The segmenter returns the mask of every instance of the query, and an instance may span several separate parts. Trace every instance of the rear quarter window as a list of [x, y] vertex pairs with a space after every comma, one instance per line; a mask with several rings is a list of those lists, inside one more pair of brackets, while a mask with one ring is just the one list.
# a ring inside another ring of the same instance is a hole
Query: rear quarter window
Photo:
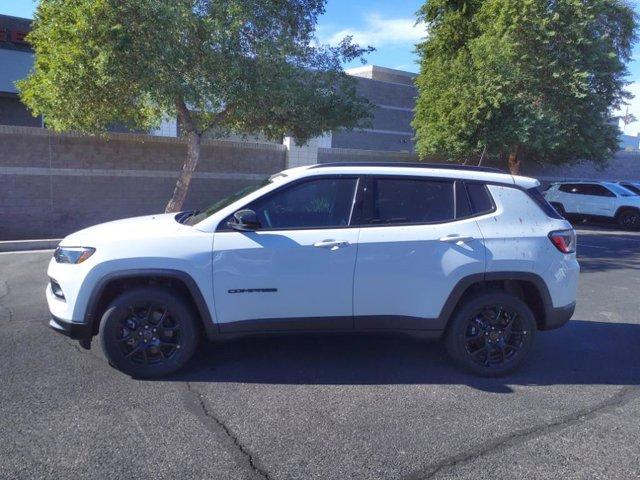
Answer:
[[548, 216], [555, 219], [564, 219], [555, 209], [545, 198], [540, 188], [535, 186], [534, 188], [528, 189], [527, 192], [528, 194], [534, 201], [545, 213]]
[[467, 183], [467, 190], [472, 209], [474, 214], [478, 215], [491, 212], [494, 210], [494, 203], [486, 185], [477, 183]]

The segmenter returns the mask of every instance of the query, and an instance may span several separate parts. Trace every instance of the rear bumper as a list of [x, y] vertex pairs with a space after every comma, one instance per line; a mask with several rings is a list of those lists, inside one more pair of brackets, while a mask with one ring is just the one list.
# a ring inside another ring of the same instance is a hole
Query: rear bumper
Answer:
[[49, 323], [50, 327], [57, 332], [76, 340], [91, 340], [93, 331], [92, 333], [91, 325], [78, 323], [68, 322], [54, 316], [53, 315]]
[[559, 328], [565, 324], [570, 320], [574, 313], [577, 302], [573, 302], [563, 307], [552, 307], [547, 309], [544, 322], [539, 327], [540, 330], [551, 330]]

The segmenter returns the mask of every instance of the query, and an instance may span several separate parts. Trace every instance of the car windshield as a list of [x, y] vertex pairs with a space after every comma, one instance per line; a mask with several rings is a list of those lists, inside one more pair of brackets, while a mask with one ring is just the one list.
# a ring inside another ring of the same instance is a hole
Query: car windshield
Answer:
[[618, 195], [623, 197], [627, 197], [636, 196], [638, 195], [634, 192], [620, 185], [611, 183], [613, 184], [606, 184], [607, 188], [608, 188]]
[[187, 218], [184, 222], [187, 225], [193, 226], [240, 199], [249, 194], [271, 183], [273, 177], [272, 177], [262, 181], [262, 182], [252, 185], [250, 185], [235, 193], [227, 197], [220, 200], [204, 210], [196, 213]]

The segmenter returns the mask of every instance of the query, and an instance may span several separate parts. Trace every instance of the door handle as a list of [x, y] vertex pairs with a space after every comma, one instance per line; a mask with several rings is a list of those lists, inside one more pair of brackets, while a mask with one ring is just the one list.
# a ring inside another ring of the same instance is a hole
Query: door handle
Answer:
[[317, 242], [312, 245], [318, 248], [323, 248], [332, 250], [336, 250], [340, 248], [346, 247], [350, 245], [349, 241], [326, 240]]
[[452, 235], [450, 235], [440, 238], [441, 243], [442, 242], [449, 243], [466, 243], [471, 241], [475, 238], [471, 236], [463, 236], [455, 234]]

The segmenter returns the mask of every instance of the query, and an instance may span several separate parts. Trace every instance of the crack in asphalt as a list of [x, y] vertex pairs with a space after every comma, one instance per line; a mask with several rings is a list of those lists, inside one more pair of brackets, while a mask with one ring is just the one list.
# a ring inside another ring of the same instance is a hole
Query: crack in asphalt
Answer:
[[[9, 296], [11, 291], [7, 282], [3, 280], [0, 280], [0, 301]], [[1, 314], [6, 311], [8, 314], [8, 323], [11, 323], [13, 321], [14, 313], [12, 309], [1, 304], [0, 305], [0, 319], [4, 318]]]
[[237, 453], [238, 461], [243, 464], [249, 467], [254, 477], [260, 478], [266, 480], [272, 480], [272, 477], [261, 467], [257, 463], [253, 455], [240, 441], [227, 425], [212, 413], [207, 406], [203, 394], [193, 389], [190, 382], [185, 382], [187, 392], [196, 405], [190, 405], [193, 407], [197, 407], [198, 411], [190, 407], [191, 412], [195, 414], [202, 423], [220, 439], [222, 443], [226, 443], [230, 447]]
[[596, 418], [603, 414], [625, 405], [640, 395], [640, 389], [636, 386], [626, 386], [607, 399], [593, 406], [563, 416], [549, 423], [519, 430], [497, 438], [487, 444], [447, 458], [413, 472], [404, 477], [404, 480], [428, 480], [445, 471], [450, 471], [461, 465], [467, 464], [484, 456], [522, 444], [529, 440], [541, 437], [564, 429], [571, 426], [578, 425], [588, 420]]

